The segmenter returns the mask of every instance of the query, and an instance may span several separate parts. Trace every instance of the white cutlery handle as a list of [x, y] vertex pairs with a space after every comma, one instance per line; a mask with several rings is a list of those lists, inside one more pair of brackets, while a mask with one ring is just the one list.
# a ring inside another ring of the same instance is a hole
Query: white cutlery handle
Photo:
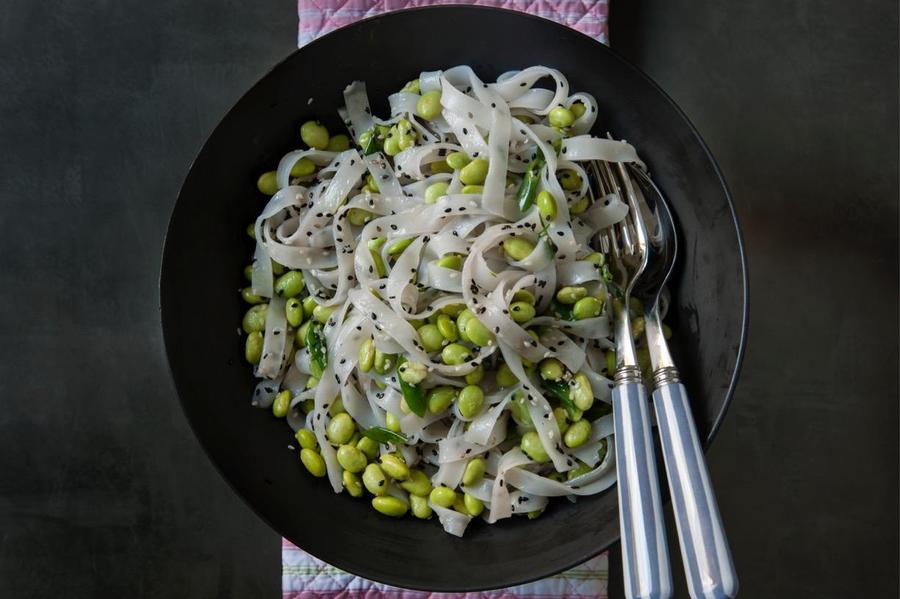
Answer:
[[630, 599], [666, 599], [671, 597], [672, 585], [668, 551], [666, 541], [647, 395], [643, 384], [639, 382], [628, 382], [616, 385], [612, 391], [621, 536], [625, 594]]
[[738, 591], [738, 581], [702, 450], [691, 413], [685, 388], [679, 381], [660, 386], [653, 394], [659, 432], [680, 544], [690, 596], [695, 599], [722, 599], [735, 597]]

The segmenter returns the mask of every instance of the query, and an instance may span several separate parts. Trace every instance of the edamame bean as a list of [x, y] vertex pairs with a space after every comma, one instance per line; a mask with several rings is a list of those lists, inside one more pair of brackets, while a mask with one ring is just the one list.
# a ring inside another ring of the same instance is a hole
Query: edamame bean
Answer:
[[331, 442], [339, 445], [347, 443], [352, 436], [355, 430], [355, 426], [351, 417], [346, 413], [341, 413], [331, 419], [326, 428], [326, 435]]
[[453, 169], [447, 164], [445, 160], [441, 160], [430, 163], [431, 172], [432, 174], [447, 173], [452, 173]]
[[553, 414], [556, 421], [561, 434], [564, 434], [568, 428], [567, 413], [565, 409], [561, 407], [553, 408]]
[[345, 470], [342, 475], [343, 486], [353, 498], [357, 498], [362, 497], [364, 493], [362, 482], [358, 474]]
[[575, 119], [575, 115], [567, 108], [562, 106], [557, 106], [551, 110], [548, 116], [548, 121], [552, 127], [564, 128], [572, 125]]
[[616, 352], [613, 350], [608, 350], [605, 352], [605, 356], [606, 366], [607, 372], [610, 376], [614, 374], [616, 370]]
[[441, 333], [438, 326], [431, 324], [426, 324], [418, 329], [418, 334], [422, 344], [427, 352], [434, 352], [440, 350], [445, 342], [445, 339]]
[[573, 402], [578, 409], [585, 411], [589, 409], [593, 405], [594, 399], [591, 385], [587, 376], [580, 371], [573, 379], [575, 384], [571, 389], [571, 394]]
[[576, 216], [581, 214], [586, 211], [590, 204], [590, 200], [588, 196], [584, 196], [571, 204], [569, 210], [571, 215]]
[[466, 385], [459, 393], [457, 404], [460, 414], [466, 418], [472, 418], [480, 412], [484, 402], [484, 393], [481, 388], [476, 385]]
[[437, 261], [437, 266], [450, 269], [456, 270], [460, 270], [462, 263], [462, 258], [457, 254], [450, 254], [444, 256]]
[[[312, 389], [316, 387], [319, 382], [319, 378], [314, 376], [310, 376], [307, 380], [306, 385], [305, 384], [306, 389]], [[310, 399], [304, 401], [303, 408], [307, 414], [314, 406], [314, 400]]]
[[515, 292], [513, 296], [513, 301], [519, 301], [534, 305], [536, 302], [535, 296], [531, 292], [526, 289], [520, 289]]
[[471, 317], [466, 324], [466, 335], [473, 344], [480, 346], [488, 346], [493, 344], [495, 338], [493, 333], [482, 323], [475, 317]]
[[[471, 353], [465, 346], [455, 343], [451, 343], [444, 347], [442, 351], [442, 359], [445, 364], [452, 365], [458, 365], [463, 363], [470, 357]], [[470, 323], [475, 319], [471, 319]]]
[[362, 226], [371, 220], [373, 214], [367, 211], [357, 208], [352, 208], [348, 211], [348, 215], [347, 217], [350, 223], [355, 226]]
[[486, 462], [484, 458], [479, 456], [469, 461], [463, 473], [462, 482], [464, 486], [473, 486], [479, 483], [482, 479], [486, 470]]
[[476, 158], [470, 162], [460, 170], [460, 181], [465, 185], [482, 185], [485, 181], [489, 167], [488, 162], [482, 158]]
[[390, 245], [387, 250], [388, 255], [395, 257], [403, 253], [404, 250], [413, 242], [415, 238], [409, 238], [407, 239], [402, 239], [395, 242]]
[[308, 330], [312, 323], [312, 320], [306, 320], [297, 330], [295, 336], [295, 343], [297, 347], [301, 348], [305, 347], [306, 343], [306, 337]]
[[273, 415], [277, 418], [284, 418], [287, 414], [292, 397], [291, 392], [287, 390], [278, 393], [273, 401], [272, 408]]
[[602, 253], [598, 252], [594, 252], [583, 258], [583, 260], [590, 262], [594, 264], [599, 268], [605, 264], [605, 257]]
[[374, 366], [375, 349], [374, 340], [370, 337], [361, 344], [359, 352], [359, 367], [362, 372], [368, 372]]
[[575, 118], [576, 119], [580, 118], [586, 111], [586, 107], [582, 102], [577, 102], [570, 105], [569, 109]]
[[478, 194], [483, 193], [483, 185], [467, 185], [462, 188], [461, 193], [464, 194]]
[[533, 422], [527, 407], [524, 394], [520, 389], [513, 394], [513, 400], [508, 404], [512, 418], [521, 428], [528, 430], [534, 430]]
[[376, 511], [391, 517], [402, 517], [407, 511], [409, 506], [406, 502], [398, 498], [391, 496], [385, 495], [372, 498], [372, 505]]
[[592, 431], [591, 424], [586, 420], [582, 419], [570, 425], [564, 436], [564, 442], [567, 447], [574, 448], [581, 446], [587, 441]]
[[401, 90], [401, 92], [417, 94], [421, 93], [420, 92], [420, 83], [419, 79], [415, 79], [406, 83]]
[[302, 302], [304, 313], [304, 317], [308, 319], [311, 317], [315, 308], [318, 304], [314, 298], [310, 296], [308, 296], [302, 300]]
[[242, 327], [245, 332], [249, 334], [250, 333], [264, 330], [267, 316], [268, 304], [259, 304], [251, 307], [245, 314], [242, 320]]
[[577, 320], [592, 318], [599, 316], [602, 310], [603, 303], [595, 297], [589, 296], [579, 300], [574, 304], [572, 313], [574, 318]]
[[301, 302], [295, 298], [291, 298], [285, 305], [285, 313], [288, 324], [293, 327], [297, 327], [303, 322], [303, 310]]
[[556, 299], [563, 304], [574, 304], [579, 300], [583, 298], [588, 294], [584, 287], [573, 287], [567, 286], [561, 288], [556, 295]]
[[447, 314], [438, 314], [435, 327], [440, 335], [445, 339], [451, 342], [455, 342], [458, 338], [457, 328], [455, 323]]
[[433, 513], [432, 509], [428, 504], [428, 498], [412, 495], [409, 497], [412, 514], [417, 518], [422, 519], [427, 519], [431, 517]]
[[663, 335], [666, 340], [669, 340], [672, 336], [672, 330], [668, 325], [664, 324], [662, 324], [662, 329]]
[[314, 433], [308, 429], [299, 429], [295, 434], [295, 438], [303, 449], [316, 449], [317, 445], [317, 441]]
[[255, 240], [256, 239], [255, 228], [255, 223], [251, 223], [247, 225], [246, 230], [247, 235], [251, 238]]
[[424, 199], [426, 204], [432, 204], [436, 202], [438, 198], [446, 195], [449, 184], [444, 181], [439, 181], [428, 186], [424, 193]]
[[401, 433], [401, 428], [399, 419], [396, 415], [391, 412], [387, 412], [385, 417], [386, 423], [386, 427], [393, 432], [397, 433]]
[[547, 191], [541, 191], [536, 198], [536, 204], [538, 207], [539, 213], [544, 221], [551, 221], [555, 219], [557, 212], [557, 207], [555, 199], [551, 193]]
[[400, 153], [401, 150], [400, 145], [400, 141], [397, 135], [389, 135], [385, 141], [383, 146], [385, 154], [389, 156], [394, 156]]
[[523, 436], [520, 443], [521, 449], [528, 457], [537, 462], [542, 463], [548, 462], [550, 458], [541, 442], [537, 432], [533, 431], [528, 431]]
[[366, 456], [356, 446], [345, 444], [340, 446], [337, 452], [337, 460], [344, 470], [353, 473], [358, 473], [364, 470], [367, 464]]
[[407, 361], [398, 366], [398, 373], [403, 381], [412, 385], [417, 385], [425, 379], [428, 371], [426, 365], [415, 361]]
[[303, 448], [300, 454], [301, 461], [308, 471], [315, 477], [323, 477], [327, 472], [326, 466], [324, 460], [321, 455], [312, 449]]
[[416, 113], [425, 120], [432, 120], [441, 114], [441, 102], [440, 104], [441, 95], [441, 91], [430, 91], [421, 95], [416, 105]]
[[308, 147], [320, 150], [326, 150], [330, 139], [328, 129], [319, 122], [310, 120], [304, 123], [301, 127], [301, 139]]
[[505, 240], [501, 244], [503, 249], [509, 258], [515, 261], [520, 261], [528, 257], [534, 249], [534, 244], [527, 240], [522, 238], [513, 237]]
[[366, 489], [374, 495], [379, 496], [385, 495], [387, 491], [387, 482], [384, 473], [378, 464], [370, 463], [366, 467], [361, 478]]
[[331, 306], [317, 305], [313, 312], [313, 319], [322, 324], [327, 323], [332, 314], [337, 310], [337, 306]]
[[586, 464], [580, 463], [577, 467], [567, 472], [567, 480], [571, 480], [589, 472], [593, 469]]
[[280, 296], [286, 298], [291, 298], [299, 294], [304, 289], [304, 279], [301, 271], [289, 271], [276, 279], [274, 286], [275, 292]]
[[459, 170], [464, 168], [471, 163], [471, 159], [463, 152], [453, 152], [448, 155], [446, 159], [448, 166], [455, 170]]
[[470, 494], [466, 493], [463, 498], [465, 508], [469, 515], [476, 517], [480, 515], [484, 510], [484, 503], [480, 500]]
[[339, 152], [347, 151], [350, 147], [350, 142], [348, 136], [344, 134], [339, 134], [334, 136], [331, 136], [326, 147], [326, 151]]
[[539, 365], [541, 379], [556, 381], [562, 378], [564, 372], [564, 368], [561, 362], [555, 358], [548, 358], [541, 361]]
[[374, 459], [378, 455], [379, 443], [368, 437], [361, 437], [355, 446], [370, 460]]
[[470, 373], [466, 374], [464, 378], [466, 383], [470, 385], [474, 385], [479, 383], [483, 380], [484, 374], [484, 368], [482, 364], [478, 364]]
[[399, 484], [402, 488], [412, 495], [422, 497], [427, 497], [433, 488], [429, 478], [422, 470], [410, 469], [408, 478]]
[[409, 468], [403, 459], [399, 456], [395, 454], [383, 454], [380, 459], [382, 469], [387, 475], [396, 480], [401, 481], [406, 481], [409, 477]]
[[264, 340], [262, 333], [258, 331], [250, 332], [245, 342], [245, 359], [252, 364], [258, 364], [261, 358]]
[[241, 290], [241, 295], [243, 300], [249, 304], [259, 304], [265, 301], [265, 299], [253, 293], [252, 287], [246, 287]]
[[446, 508], [451, 508], [456, 500], [456, 494], [454, 490], [444, 486], [438, 486], [432, 490], [429, 496], [431, 503]]
[[456, 393], [455, 388], [448, 386], [435, 387], [428, 391], [426, 398], [429, 411], [433, 414], [437, 414], [442, 412], [448, 408], [456, 397]]
[[582, 185], [582, 178], [576, 171], [570, 170], [564, 170], [561, 174], [559, 180], [564, 190], [569, 191], [576, 191], [581, 189]]
[[501, 363], [498, 368], [495, 376], [497, 384], [501, 387], [508, 387], [514, 385], [519, 381], [506, 363]]
[[252, 265], [248, 265], [243, 269], [243, 274], [245, 278], [248, 282], [252, 282], [252, 277], [253, 269]]
[[290, 177], [303, 177], [308, 176], [315, 172], [316, 166], [310, 159], [304, 157], [299, 159], [292, 167], [290, 173]]
[[645, 321], [643, 317], [638, 317], [631, 320], [631, 326], [632, 336], [635, 341], [641, 340], [645, 330]]
[[536, 316], [536, 311], [533, 305], [525, 302], [513, 302], [510, 306], [510, 315], [515, 322], [520, 323], [524, 323], [529, 321]]
[[376, 373], [383, 375], [386, 374], [392, 370], [394, 366], [394, 358], [393, 354], [386, 354], [376, 348], [374, 360], [374, 366]]
[[275, 171], [269, 171], [260, 175], [257, 181], [257, 189], [264, 194], [269, 196], [273, 195], [278, 191], [278, 187], [276, 173]]

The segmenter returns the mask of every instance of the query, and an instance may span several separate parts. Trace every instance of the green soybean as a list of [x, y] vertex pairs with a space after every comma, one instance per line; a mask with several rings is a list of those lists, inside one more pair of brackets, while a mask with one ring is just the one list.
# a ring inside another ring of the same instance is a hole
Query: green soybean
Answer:
[[591, 385], [587, 376], [580, 372], [573, 377], [574, 385], [571, 391], [572, 400], [578, 409], [584, 411], [588, 410], [593, 405], [594, 399]]
[[614, 374], [616, 370], [616, 352], [613, 350], [608, 350], [605, 352], [605, 356], [606, 366], [607, 372], [610, 376]]
[[402, 488], [413, 496], [427, 497], [433, 488], [429, 478], [422, 470], [410, 469], [408, 478], [400, 483], [401, 488]]
[[544, 463], [549, 461], [549, 457], [536, 431], [529, 431], [524, 434], [521, 440], [520, 445], [521, 449], [528, 457], [537, 462]]
[[574, 305], [572, 311], [573, 317], [577, 320], [592, 318], [599, 316], [602, 310], [603, 304], [597, 297], [587, 296], [577, 301]]
[[565, 433], [568, 427], [567, 413], [565, 409], [561, 407], [557, 407], [553, 409], [553, 414], [556, 421], [561, 434]]
[[316, 165], [309, 159], [304, 157], [299, 159], [292, 167], [290, 173], [290, 177], [302, 177], [311, 175], [316, 170]]
[[337, 451], [337, 460], [340, 465], [345, 470], [352, 473], [358, 473], [364, 470], [367, 464], [367, 458], [356, 446], [345, 444], [339, 447]]
[[541, 379], [556, 381], [561, 379], [564, 373], [564, 368], [561, 362], [555, 358], [548, 358], [541, 361], [539, 365]]
[[304, 289], [304, 277], [300, 271], [289, 271], [276, 279], [274, 286], [275, 292], [280, 296], [286, 298], [291, 298], [299, 294]]
[[487, 161], [481, 158], [476, 158], [470, 162], [460, 170], [460, 181], [465, 185], [480, 185], [484, 183], [489, 170], [489, 166]]
[[348, 150], [350, 147], [349, 137], [344, 134], [337, 134], [339, 135], [331, 136], [326, 147], [326, 151], [337, 152], [342, 152]]
[[527, 240], [522, 238], [512, 237], [503, 241], [502, 245], [503, 249], [509, 258], [515, 261], [520, 261], [528, 257], [534, 249], [534, 244]]
[[441, 257], [437, 262], [437, 266], [454, 270], [460, 270], [462, 263], [462, 258], [457, 254], [452, 254]]
[[639, 341], [644, 334], [645, 330], [645, 321], [643, 317], [638, 317], [631, 320], [631, 326], [632, 336], [635, 341]]
[[519, 301], [521, 302], [513, 302], [510, 306], [510, 315], [515, 322], [520, 323], [524, 323], [529, 321], [535, 317], [536, 311], [532, 304]]
[[501, 387], [508, 387], [514, 385], [519, 381], [506, 363], [501, 363], [496, 372], [496, 382]]
[[[471, 355], [469, 349], [462, 345], [455, 343], [451, 343], [444, 347], [442, 351], [442, 359], [445, 364], [452, 365], [458, 365], [464, 363]], [[473, 319], [469, 321], [471, 323]]]
[[241, 290], [242, 299], [246, 302], [250, 304], [259, 304], [264, 302], [266, 299], [253, 293], [252, 287], [246, 287]]
[[586, 111], [586, 106], [580, 102], [575, 102], [568, 108], [576, 119], [580, 118]]
[[433, 324], [426, 324], [418, 329], [418, 334], [422, 344], [427, 352], [434, 352], [440, 350], [445, 342], [445, 338], [441, 333], [438, 326]]
[[459, 393], [457, 404], [460, 414], [466, 418], [472, 418], [480, 412], [484, 402], [484, 392], [478, 385], [466, 385]]
[[593, 252], [582, 259], [592, 263], [599, 267], [603, 266], [605, 263], [605, 258], [603, 254], [599, 252]]
[[386, 374], [392, 370], [395, 364], [395, 358], [393, 354], [385, 354], [381, 350], [375, 349], [374, 368], [377, 373], [382, 375]]
[[318, 305], [314, 298], [310, 296], [308, 296], [302, 300], [303, 309], [305, 318], [309, 318], [311, 317], [316, 306]]
[[483, 192], [483, 185], [467, 185], [462, 188], [461, 193], [464, 194], [479, 194]]
[[362, 482], [358, 474], [345, 470], [342, 475], [342, 481], [344, 487], [352, 497], [357, 498], [362, 497], [364, 493]]
[[561, 288], [556, 295], [556, 299], [561, 303], [569, 305], [574, 304], [588, 294], [584, 287], [573, 287], [567, 286]]
[[486, 470], [486, 460], [482, 457], [476, 457], [469, 461], [463, 473], [462, 481], [463, 485], [470, 486], [478, 484], [482, 479]]
[[366, 372], [370, 371], [374, 364], [375, 350], [374, 340], [370, 337], [361, 344], [359, 352], [359, 368], [362, 372]]
[[487, 346], [492, 344], [495, 338], [493, 333], [482, 323], [477, 318], [473, 317], [466, 322], [466, 335], [473, 344], [480, 346]]
[[593, 469], [586, 464], [580, 463], [577, 467], [567, 472], [567, 480], [571, 480], [589, 472]]
[[258, 331], [254, 331], [249, 334], [245, 343], [245, 359], [252, 364], [258, 364], [261, 358], [264, 340], [262, 333]]
[[582, 419], [570, 425], [564, 435], [564, 442], [567, 447], [571, 448], [575, 448], [584, 444], [590, 436], [592, 431], [591, 424], [586, 420]]
[[432, 490], [429, 496], [431, 503], [446, 508], [451, 508], [456, 500], [456, 494], [454, 490], [444, 486], [438, 486]]
[[416, 518], [423, 519], [427, 519], [431, 517], [433, 513], [433, 509], [429, 506], [427, 498], [414, 495], [410, 495], [410, 505], [412, 513]]
[[470, 385], [475, 385], [479, 383], [483, 380], [484, 374], [484, 368], [482, 364], [478, 364], [470, 373], [466, 374], [464, 378], [466, 383]]
[[406, 514], [409, 506], [406, 502], [401, 499], [391, 496], [384, 495], [372, 498], [372, 505], [376, 511], [391, 517], [401, 517]]
[[325, 324], [336, 310], [338, 306], [329, 306], [317, 305], [313, 312], [313, 319], [322, 324]]
[[273, 195], [278, 191], [278, 187], [276, 173], [275, 171], [269, 171], [260, 175], [257, 181], [257, 189], [264, 194], [269, 196]]
[[446, 182], [440, 181], [430, 185], [425, 189], [424, 196], [425, 203], [432, 204], [436, 202], [439, 197], [445, 196], [450, 185]]
[[248, 282], [252, 282], [252, 277], [253, 269], [252, 265], [248, 265], [243, 269], [243, 274], [245, 278]]
[[341, 413], [331, 419], [326, 428], [326, 435], [331, 442], [337, 444], [346, 444], [352, 436], [355, 430], [355, 426], [351, 417], [346, 413]]
[[420, 83], [419, 79], [415, 79], [406, 83], [401, 90], [401, 92], [417, 94], [421, 93], [420, 92]]
[[432, 174], [445, 173], [452, 173], [453, 169], [447, 164], [446, 160], [441, 160], [430, 163], [431, 172]]
[[330, 140], [329, 133], [326, 127], [319, 122], [310, 120], [304, 123], [301, 127], [301, 138], [304, 143], [311, 148], [322, 150], [326, 149]]
[[362, 478], [363, 483], [367, 490], [374, 495], [378, 496], [385, 495], [387, 491], [387, 481], [383, 471], [378, 464], [370, 463], [366, 467], [363, 473]]
[[317, 441], [314, 433], [308, 429], [300, 429], [295, 433], [295, 438], [303, 449], [315, 449], [317, 446]]
[[435, 327], [441, 336], [452, 343], [458, 339], [458, 333], [456, 324], [447, 314], [439, 314], [437, 318]]
[[559, 178], [560, 183], [565, 191], [576, 191], [581, 189], [582, 185], [582, 178], [576, 171], [570, 170], [563, 170]]
[[452, 169], [457, 170], [461, 169], [468, 165], [472, 160], [463, 152], [454, 152], [447, 155], [446, 160], [447, 163]]
[[396, 480], [401, 481], [406, 481], [409, 477], [409, 469], [403, 458], [395, 454], [383, 454], [380, 459], [382, 469], [387, 475]]
[[471, 517], [477, 517], [483, 512], [485, 507], [483, 502], [470, 494], [466, 493], [463, 498], [465, 508]]
[[575, 119], [575, 116], [569, 109], [562, 106], [557, 106], [551, 110], [548, 116], [548, 121], [552, 127], [564, 128], [572, 125]]
[[352, 208], [348, 211], [348, 215], [347, 217], [350, 223], [355, 226], [361, 226], [369, 222], [373, 216], [371, 212], [356, 208]]
[[326, 466], [324, 460], [321, 455], [312, 449], [303, 448], [300, 454], [301, 461], [308, 471], [315, 477], [323, 477], [327, 472]]
[[273, 415], [277, 418], [282, 418], [287, 415], [292, 396], [290, 391], [286, 390], [278, 393], [273, 401], [272, 408]]
[[306, 346], [306, 336], [310, 327], [312, 324], [312, 320], [306, 320], [297, 330], [295, 336], [295, 342], [298, 348], [302, 348]]
[[437, 414], [442, 412], [448, 408], [456, 397], [456, 389], [450, 386], [439, 386], [429, 390], [426, 397], [429, 411], [433, 414]]
[[285, 313], [288, 324], [293, 327], [297, 327], [303, 322], [303, 310], [301, 302], [295, 298], [291, 298], [285, 305]]
[[432, 120], [441, 114], [441, 102], [440, 104], [441, 95], [441, 91], [430, 91], [421, 95], [416, 105], [416, 113], [425, 120]]
[[245, 314], [242, 320], [242, 327], [244, 331], [249, 334], [250, 333], [264, 330], [265, 326], [268, 308], [268, 304], [253, 305]]
[[378, 442], [368, 437], [363, 436], [356, 444], [357, 448], [370, 460], [374, 459], [378, 454], [379, 446]]
[[408, 238], [399, 240], [391, 244], [387, 249], [388, 255], [395, 257], [403, 253], [404, 250], [413, 242], [415, 238]]
[[391, 431], [397, 433], [401, 433], [401, 428], [399, 419], [396, 415], [391, 412], [386, 412], [386, 428]]
[[536, 204], [538, 208], [540, 216], [546, 221], [551, 221], [555, 219], [557, 212], [557, 207], [555, 198], [549, 191], [541, 191], [536, 198]]
[[571, 204], [569, 210], [571, 215], [576, 216], [586, 211], [590, 204], [590, 200], [588, 196], [584, 196]]
[[245, 230], [248, 236], [253, 239], [255, 240], [256, 239], [255, 228], [255, 224], [253, 223], [249, 223], [251, 224], [248, 224]]

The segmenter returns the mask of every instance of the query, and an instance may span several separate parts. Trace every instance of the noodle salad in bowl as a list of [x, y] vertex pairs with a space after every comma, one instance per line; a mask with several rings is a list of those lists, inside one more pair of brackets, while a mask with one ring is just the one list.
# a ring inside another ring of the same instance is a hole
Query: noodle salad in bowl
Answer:
[[[258, 180], [258, 190], [272, 197], [247, 232], [257, 241], [242, 295], [251, 306], [244, 317], [245, 355], [259, 379], [251, 401], [282, 419], [294, 430], [302, 464], [314, 476], [327, 478], [334, 491], [367, 498], [380, 514], [438, 519], [447, 532], [461, 537], [472, 518], [482, 517], [488, 524], [517, 514], [536, 519], [553, 496], [576, 497], [600, 493], [615, 483], [611, 394], [615, 352], [609, 320], [614, 310], [631, 310], [636, 337], [642, 328], [640, 306], [624, 306], [599, 246], [597, 233], [625, 218], [629, 207], [616, 193], [600, 194], [591, 179], [590, 162], [641, 163], [634, 148], [626, 142], [590, 135], [597, 118], [597, 101], [588, 93], [573, 93], [560, 71], [540, 65], [501, 75], [495, 82], [483, 82], [469, 66], [424, 73], [389, 97], [390, 119], [374, 116], [363, 81], [352, 82], [343, 92], [345, 105], [337, 110], [348, 132], [334, 136], [316, 120], [302, 124], [301, 137], [306, 148], [290, 152]], [[645, 346], [637, 351], [645, 369], [650, 365]]]

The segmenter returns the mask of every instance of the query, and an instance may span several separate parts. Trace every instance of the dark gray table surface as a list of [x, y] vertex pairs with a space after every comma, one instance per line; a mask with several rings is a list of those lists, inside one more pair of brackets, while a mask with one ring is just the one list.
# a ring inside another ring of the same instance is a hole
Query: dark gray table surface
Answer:
[[[223, 113], [262, 72], [294, 48], [296, 23], [293, 1], [181, 2], [177, 0], [101, 2], [6, 0], [0, 4], [0, 470], [0, 597], [44, 597], [63, 590], [66, 597], [276, 597], [280, 586], [279, 538], [238, 500], [209, 464], [186, 425], [167, 374], [157, 319], [157, 277], [163, 234], [179, 184], [194, 153]], [[743, 584], [743, 597], [896, 597], [898, 584], [898, 282], [898, 16], [895, 2], [615, 0], [611, 44], [655, 78], [687, 112], [712, 148], [732, 189], [746, 237], [751, 279], [751, 338], [736, 399], [708, 458]], [[613, 571], [613, 594], [621, 587]]]

